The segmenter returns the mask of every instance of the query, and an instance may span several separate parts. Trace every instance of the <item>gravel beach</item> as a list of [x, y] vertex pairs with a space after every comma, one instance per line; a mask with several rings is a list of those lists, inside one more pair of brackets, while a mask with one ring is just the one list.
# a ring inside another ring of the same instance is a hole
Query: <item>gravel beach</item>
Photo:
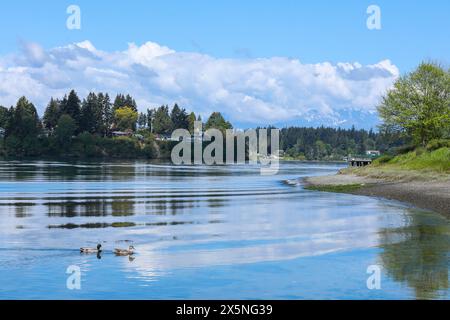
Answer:
[[378, 197], [405, 202], [413, 205], [419, 208], [430, 210], [440, 213], [450, 218], [450, 180], [434, 181], [399, 181], [395, 182], [355, 175], [353, 174], [339, 174], [330, 176], [309, 177], [304, 179], [305, 186], [335, 186], [342, 185], [361, 184], [362, 186], [358, 189], [349, 191], [348, 193], [369, 196]]

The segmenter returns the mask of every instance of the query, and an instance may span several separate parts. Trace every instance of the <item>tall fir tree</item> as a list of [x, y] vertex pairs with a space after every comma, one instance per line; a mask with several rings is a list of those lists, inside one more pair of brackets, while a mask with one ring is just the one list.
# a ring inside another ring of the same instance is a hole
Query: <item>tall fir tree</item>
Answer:
[[102, 120], [101, 106], [99, 102], [96, 94], [91, 92], [83, 101], [80, 114], [80, 118], [79, 131], [82, 132], [88, 132], [93, 134], [96, 133], [100, 133], [101, 128]]
[[23, 95], [18, 101], [15, 108], [11, 107], [10, 112], [10, 116], [8, 125], [6, 129], [6, 136], [14, 136], [20, 139], [24, 139], [27, 137], [37, 136], [41, 127], [37, 111], [34, 105], [30, 102]]
[[104, 136], [109, 136], [111, 132], [111, 128], [113, 123], [113, 114], [112, 107], [108, 93], [104, 94], [99, 92], [98, 99], [101, 106], [102, 119], [101, 134]]
[[172, 123], [172, 130], [181, 129], [189, 129], [188, 116], [185, 109], [181, 109], [176, 103], [172, 109], [172, 110], [170, 115]]
[[169, 134], [173, 126], [171, 118], [169, 114], [169, 107], [167, 106], [161, 106], [155, 111], [154, 116], [153, 125], [153, 129], [154, 133], [159, 134]]
[[188, 129], [191, 134], [195, 133], [194, 132], [194, 125], [196, 120], [196, 116], [194, 112], [191, 112], [188, 117]]
[[224, 131], [227, 129], [231, 129], [233, 128], [230, 122], [226, 121], [220, 112], [213, 112], [208, 119], [205, 125], [205, 129], [207, 130], [211, 128], [219, 129], [220, 130]]
[[117, 109], [125, 107], [130, 107], [133, 111], [137, 112], [138, 109], [135, 101], [128, 93], [126, 96], [122, 94], [118, 94], [115, 99], [114, 102], [113, 107], [113, 111], [114, 113]]
[[146, 114], [141, 112], [139, 115], [138, 120], [138, 125], [140, 129], [145, 129], [147, 126], [147, 116]]
[[80, 118], [81, 102], [77, 94], [74, 90], [71, 90], [68, 96], [65, 96], [60, 105], [61, 113], [61, 115], [66, 114], [70, 116], [75, 122], [77, 128], [76, 132], [78, 133], [79, 124]]
[[5, 129], [6, 125], [7, 126], [9, 119], [9, 110], [6, 108], [2, 106], [0, 106], [0, 128]]
[[52, 97], [44, 113], [43, 121], [44, 125], [45, 128], [51, 132], [53, 132], [56, 127], [58, 120], [61, 115], [60, 102], [57, 100], [53, 98]]
[[154, 132], [153, 123], [155, 111], [154, 109], [147, 109], [147, 125], [150, 132]]
[[11, 107], [9, 111], [9, 116], [8, 123], [5, 129], [5, 145], [6, 153], [13, 156], [31, 156], [38, 155], [41, 151], [38, 137], [42, 127], [42, 125], [39, 119], [36, 109], [32, 103], [28, 101], [25, 97], [21, 97], [18, 101], [15, 107]]

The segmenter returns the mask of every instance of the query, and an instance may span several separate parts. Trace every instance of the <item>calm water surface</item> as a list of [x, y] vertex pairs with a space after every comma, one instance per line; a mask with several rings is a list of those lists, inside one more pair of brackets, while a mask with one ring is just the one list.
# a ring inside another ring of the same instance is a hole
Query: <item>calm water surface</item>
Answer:
[[[279, 174], [274, 176], [260, 176], [258, 167], [246, 166], [196, 167], [140, 162], [94, 163], [24, 162], [0, 162], [0, 299], [7, 299], [133, 299], [305, 299], [380, 299], [449, 298], [449, 268], [450, 222], [437, 214], [414, 209], [396, 202], [359, 196], [307, 191], [295, 180], [301, 177], [334, 173], [343, 166], [339, 164], [283, 163]], [[366, 283], [369, 265], [379, 265], [382, 269], [380, 290], [368, 290]], [[72, 265], [81, 267], [81, 290], [67, 290], [67, 268]], [[126, 247], [131, 243], [138, 249], [134, 259], [115, 256], [111, 251], [116, 247]], [[95, 246], [100, 241], [106, 251], [100, 256], [79, 254], [79, 246]]]

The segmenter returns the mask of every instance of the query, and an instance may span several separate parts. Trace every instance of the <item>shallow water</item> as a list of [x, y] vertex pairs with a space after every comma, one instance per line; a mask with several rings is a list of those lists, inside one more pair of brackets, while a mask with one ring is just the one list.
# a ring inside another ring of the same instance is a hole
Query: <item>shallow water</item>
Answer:
[[[168, 164], [140, 162], [89, 163], [32, 162], [0, 162], [0, 299], [113, 299], [245, 299], [379, 299], [450, 298], [449, 276], [450, 222], [439, 215], [411, 208], [396, 202], [359, 196], [308, 191], [296, 179], [305, 176], [335, 173], [343, 165], [293, 162], [282, 163], [279, 175], [262, 177], [257, 166], [173, 166]], [[366, 268], [374, 264], [381, 268], [381, 289], [369, 290], [366, 283], [369, 275]], [[81, 289], [67, 289], [67, 268], [73, 265], [81, 268]], [[111, 251], [116, 247], [127, 247], [132, 242], [138, 253], [132, 258], [115, 256]], [[99, 241], [105, 250], [100, 257], [80, 254], [78, 247], [95, 246]]]

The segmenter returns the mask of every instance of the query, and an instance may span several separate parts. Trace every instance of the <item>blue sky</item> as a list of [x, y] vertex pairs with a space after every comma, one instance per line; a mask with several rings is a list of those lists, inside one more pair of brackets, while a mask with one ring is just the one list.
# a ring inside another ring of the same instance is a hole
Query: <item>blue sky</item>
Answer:
[[[439, 1], [379, 1], [349, 0], [337, 2], [320, 0], [312, 1], [265, 1], [258, 0], [238, 1], [234, 0], [220, 1], [199, 0], [183, 1], [178, 0], [154, 1], [86, 1], [82, 0], [68, 1], [56, 1], [50, 0], [32, 1], [16, 0], [1, 4], [2, 18], [0, 22], [1, 33], [0, 52], [4, 53], [16, 50], [18, 39], [38, 42], [47, 48], [88, 39], [102, 50], [120, 50], [129, 42], [142, 43], [148, 41], [153, 41], [179, 51], [199, 51], [218, 57], [233, 57], [244, 55], [256, 57], [284, 56], [297, 58], [304, 62], [311, 63], [323, 61], [358, 61], [362, 63], [373, 63], [388, 58], [404, 72], [412, 68], [423, 59], [437, 59], [448, 63], [450, 51], [450, 2], [445, 0]], [[78, 4], [82, 11], [82, 27], [79, 31], [65, 29], [66, 9], [69, 4]], [[366, 28], [366, 8], [371, 4], [378, 4], [382, 11], [382, 30], [372, 32]]]
[[[167, 47], [176, 52], [188, 52], [201, 54], [216, 59], [248, 59], [280, 57], [297, 60], [303, 64], [316, 64], [326, 62], [335, 65], [339, 62], [374, 65], [387, 59], [402, 73], [412, 70], [422, 60], [436, 60], [448, 65], [450, 54], [450, 18], [450, 1], [414, 1], [349, 0], [337, 2], [320, 0], [310, 1], [238, 1], [234, 0], [220, 1], [195, 0], [189, 1], [86, 1], [82, 0], [66, 1], [31, 1], [18, 0], [1, 4], [2, 19], [0, 19], [1, 36], [0, 47], [0, 58], [19, 52], [23, 43], [33, 42], [45, 50], [87, 40], [98, 50], [113, 52], [127, 50], [129, 42], [140, 46], [148, 42]], [[66, 8], [72, 3], [81, 7], [82, 30], [67, 30], [66, 25]], [[381, 8], [382, 30], [368, 30], [366, 26], [366, 8], [374, 3]], [[199, 103], [200, 101], [182, 96], [160, 94], [165, 97]], [[141, 101], [158, 101], [155, 97], [143, 97]]]

